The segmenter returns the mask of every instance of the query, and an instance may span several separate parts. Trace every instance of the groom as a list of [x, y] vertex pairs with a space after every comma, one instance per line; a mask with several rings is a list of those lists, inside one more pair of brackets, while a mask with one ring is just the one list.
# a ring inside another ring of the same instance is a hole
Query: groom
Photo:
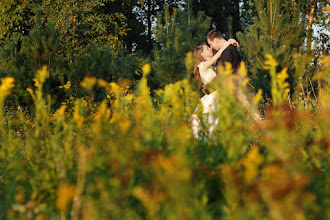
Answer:
[[[225, 63], [228, 62], [232, 65], [232, 74], [235, 75], [238, 73], [240, 67], [241, 59], [240, 55], [236, 47], [230, 44], [223, 52], [220, 57], [217, 61], [217, 73], [218, 73], [220, 65], [225, 66]], [[235, 86], [235, 95], [238, 101], [239, 101], [247, 108], [251, 109], [252, 114], [255, 119], [261, 119], [260, 112], [259, 114], [258, 110], [251, 106], [251, 104], [248, 100], [245, 95], [242, 91], [238, 86], [238, 80], [233, 77], [232, 79]], [[218, 51], [226, 42], [221, 33], [217, 31], [213, 30], [208, 33], [207, 37], [207, 41], [211, 48]], [[214, 91], [214, 85], [218, 83], [221, 79], [221, 76], [217, 74], [210, 83], [207, 84], [204, 89], [209, 92]]]
[[[232, 67], [232, 73], [235, 74], [238, 72], [240, 66], [241, 60], [240, 54], [239, 53], [236, 47], [232, 45], [229, 45], [223, 52], [218, 60], [216, 64], [217, 68], [217, 73], [218, 73], [219, 67], [221, 64], [224, 68], [226, 62], [230, 63]], [[211, 48], [217, 51], [226, 43], [226, 41], [223, 36], [219, 31], [213, 30], [207, 34], [207, 41]], [[214, 89], [211, 88], [212, 84], [216, 83], [216, 81], [220, 79], [218, 74], [217, 75], [212, 81], [212, 82], [205, 86], [206, 91], [210, 91]]]
[[[220, 65], [225, 65], [225, 62], [229, 62], [232, 66], [233, 74], [236, 74], [240, 65], [241, 59], [240, 55], [236, 47], [232, 45], [230, 45], [225, 49], [220, 57], [217, 62], [217, 67]], [[219, 31], [213, 30], [208, 33], [207, 37], [207, 41], [211, 48], [217, 51], [227, 42]]]

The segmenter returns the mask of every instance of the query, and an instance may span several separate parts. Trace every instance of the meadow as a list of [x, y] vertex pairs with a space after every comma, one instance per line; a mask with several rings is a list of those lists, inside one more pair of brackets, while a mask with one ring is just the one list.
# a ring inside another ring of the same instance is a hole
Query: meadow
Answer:
[[[324, 57], [320, 62], [317, 74], [311, 81], [319, 83], [318, 91], [299, 91], [295, 99], [289, 96], [290, 90], [287, 81], [288, 75], [285, 69], [277, 71], [277, 61], [268, 55], [265, 65], [271, 80], [272, 99], [263, 105], [261, 90], [251, 96], [249, 108], [237, 100], [233, 91], [232, 77], [237, 77], [239, 88], [245, 91], [249, 82], [246, 66], [242, 68], [238, 76], [233, 76], [226, 71], [222, 73], [223, 80], [219, 86], [218, 112], [214, 113], [219, 122], [211, 134], [204, 115], [195, 109], [200, 105], [200, 94], [187, 78], [157, 90], [152, 96], [147, 81], [152, 66], [145, 64], [142, 69], [143, 75], [133, 90], [129, 81], [122, 79], [116, 82], [108, 82], [100, 78], [87, 77], [79, 84], [85, 91], [102, 90], [107, 98], [96, 102], [93, 95], [69, 98], [53, 112], [51, 96], [46, 94], [43, 88], [48, 76], [47, 66], [37, 71], [34, 80], [34, 87], [27, 89], [33, 101], [33, 113], [25, 111], [18, 106], [15, 110], [6, 108], [5, 101], [17, 83], [13, 77], [2, 78], [0, 88], [0, 219], [232, 219], [330, 219], [330, 173], [328, 160], [330, 149], [330, 74], [329, 57]], [[201, 122], [201, 128], [196, 138], [193, 134], [191, 122], [192, 114], [197, 114]], [[262, 118], [255, 118], [255, 109], [262, 112]], [[70, 82], [61, 87], [65, 92], [70, 86]], [[188, 53], [187, 68], [191, 65]]]

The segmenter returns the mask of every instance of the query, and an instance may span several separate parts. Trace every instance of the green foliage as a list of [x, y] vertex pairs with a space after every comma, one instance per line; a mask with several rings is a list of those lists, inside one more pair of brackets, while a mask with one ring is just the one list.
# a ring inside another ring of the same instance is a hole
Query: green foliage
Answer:
[[15, 1], [1, 1], [0, 6], [1, 10], [0, 21], [0, 41], [2, 41], [6, 38], [11, 38], [13, 37], [21, 39], [24, 36], [28, 35], [31, 28], [34, 22], [34, 17], [35, 9], [39, 7], [42, 1], [27, 0], [23, 1], [13, 0]]
[[[243, 63], [238, 75], [231, 75], [229, 69], [224, 68], [217, 89], [217, 111], [207, 114], [202, 113], [199, 92], [186, 75], [191, 73], [193, 61], [191, 50], [197, 45], [205, 41], [205, 36], [210, 25], [210, 19], [200, 12], [195, 18], [187, 11], [174, 10], [172, 14], [167, 8], [154, 33], [160, 46], [154, 48], [155, 58], [151, 64], [142, 65], [145, 61], [139, 56], [126, 54], [101, 38], [70, 38], [71, 30], [62, 33], [58, 28], [58, 21], [38, 17], [34, 20], [36, 10], [32, 13], [34, 28], [24, 37], [21, 31], [4, 36], [0, 50], [0, 69], [1, 73], [0, 100], [0, 219], [329, 219], [329, 164], [330, 60], [327, 56], [314, 63], [312, 80], [308, 81], [313, 57], [301, 54], [288, 54], [287, 68], [283, 68], [282, 62], [287, 54], [279, 53], [282, 38], [270, 41], [260, 27], [255, 26], [256, 38], [275, 45], [267, 56], [261, 56], [263, 69], [269, 80], [269, 93], [273, 98], [264, 111], [265, 119], [255, 118], [255, 112], [262, 98], [262, 89], [252, 99], [251, 104], [242, 102], [240, 92], [247, 90], [248, 70]], [[88, 1], [81, 3], [71, 1], [61, 2], [66, 8], [53, 8], [63, 13], [58, 16], [64, 19], [72, 3], [76, 7], [74, 12], [87, 11], [79, 15], [90, 17], [95, 7], [103, 7], [100, 1]], [[291, 91], [298, 97], [294, 100], [288, 96], [288, 73], [294, 69], [301, 90]], [[191, 122], [194, 115], [201, 121], [198, 137], [194, 136]], [[2, 1], [0, 6], [24, 6], [27, 1]], [[211, 132], [207, 119], [210, 115], [219, 121]], [[82, 27], [94, 33], [93, 24], [76, 21]], [[315, 92], [308, 84], [320, 84]], [[172, 83], [167, 78], [167, 73], [173, 74]], [[75, 17], [70, 15], [65, 22], [69, 23]], [[25, 111], [23, 102], [30, 107], [30, 111]], [[60, 1], [48, 1], [51, 7]], [[7, 7], [4, 15], [16, 7]], [[64, 44], [66, 35], [72, 43]], [[259, 53], [265, 53], [266, 47]]]
[[330, 27], [329, 22], [329, 15], [327, 11], [327, 7], [329, 7], [329, 0], [302, 0], [295, 3], [299, 5], [301, 13], [303, 14], [304, 18], [308, 24], [307, 32], [306, 53], [309, 55], [313, 55], [317, 57], [323, 54], [329, 54], [330, 51], [329, 38], [327, 31]]
[[83, 52], [87, 45], [100, 39], [103, 45], [107, 44], [108, 42], [112, 44], [115, 49], [121, 46], [120, 36], [121, 37], [126, 34], [127, 29], [125, 23], [125, 16], [123, 13], [114, 11], [109, 11], [105, 7], [109, 0], [86, 0], [88, 1], [62, 0], [59, 1], [43, 0], [43, 10], [47, 19], [52, 19], [55, 23], [56, 27], [60, 33], [61, 37], [61, 42], [65, 46], [64, 50], [66, 55], [71, 59], [76, 53], [80, 54]]
[[49, 70], [50, 66], [54, 66], [55, 61], [58, 55], [60, 48], [60, 36], [56, 30], [53, 21], [49, 20], [45, 28], [43, 25], [41, 20], [41, 16], [39, 13], [36, 18], [35, 25], [28, 36], [25, 37], [22, 43], [21, 53], [25, 55], [28, 62], [31, 62], [31, 66], [33, 71], [40, 69], [43, 65], [47, 65]]
[[[75, 97], [79, 97], [84, 96], [87, 94], [80, 90], [80, 82], [86, 77], [94, 77], [103, 79], [109, 82], [117, 82], [121, 80], [126, 80], [131, 81], [126, 86], [132, 86], [136, 85], [135, 81], [141, 78], [141, 70], [142, 62], [140, 56], [134, 56], [130, 54], [126, 54], [123, 50], [116, 51], [110, 46], [102, 47], [101, 42], [91, 44], [85, 49], [85, 53], [80, 56], [75, 57], [73, 63], [69, 65], [70, 67], [70, 71], [65, 82], [63, 82], [62, 86], [69, 82], [71, 87], [67, 89], [63, 88], [66, 92], [66, 94], [70, 96], [65, 98], [69, 99], [71, 96]], [[97, 100], [104, 99], [105, 94], [102, 90], [98, 90], [93, 94]]]
[[[130, 1], [129, 7], [132, 8], [125, 14], [127, 18], [127, 23], [130, 29], [128, 32], [127, 36], [124, 37], [125, 43], [128, 43], [127, 47], [128, 52], [131, 51], [132, 43], [136, 43], [135, 48], [136, 51], [141, 51], [147, 54], [150, 54], [153, 48], [155, 41], [153, 34], [154, 24], [157, 20], [157, 17], [164, 14], [164, 5], [168, 5], [170, 12], [174, 8], [182, 8], [186, 1], [168, 0], [140, 0], [138, 1]], [[118, 1], [118, 4], [122, 4], [122, 1]]]
[[13, 93], [7, 101], [7, 107], [13, 107], [21, 105], [31, 109], [31, 101], [30, 97], [26, 91], [26, 88], [33, 86], [34, 81], [33, 79], [34, 73], [44, 65], [47, 65], [49, 79], [44, 88], [48, 94], [53, 94], [54, 101], [58, 101], [56, 96], [58, 96], [58, 87], [63, 79], [65, 74], [68, 69], [65, 65], [63, 57], [59, 52], [60, 48], [60, 37], [54, 26], [54, 24], [50, 19], [44, 27], [41, 19], [40, 13], [36, 18], [34, 29], [31, 30], [29, 35], [16, 40], [7, 38], [2, 50], [2, 58], [4, 62], [2, 64], [2, 75], [14, 77], [19, 82]]
[[202, 1], [196, 0], [192, 0], [192, 8], [195, 15], [200, 11], [204, 11], [206, 15], [212, 19], [212, 25], [209, 29], [215, 29], [219, 31], [224, 35], [226, 39], [235, 38], [237, 32], [242, 31], [242, 24], [245, 24], [245, 19], [250, 19], [246, 17], [246, 13], [241, 14], [241, 12], [248, 9], [250, 5], [248, 4], [249, 0], [224, 0], [220, 1], [216, 0], [206, 0]]
[[[142, 68], [143, 74], [136, 90], [127, 91], [126, 87], [118, 83], [107, 83], [103, 80], [92, 77], [86, 77], [80, 85], [91, 92], [98, 87], [103, 89], [109, 97], [95, 105], [88, 97], [74, 99], [72, 108], [64, 103], [53, 115], [49, 105], [49, 97], [44, 98], [43, 87], [49, 74], [46, 67], [36, 73], [36, 87], [28, 89], [35, 105], [35, 118], [19, 110], [7, 113], [3, 111], [4, 101], [14, 86], [14, 78], [2, 78], [0, 88], [0, 162], [0, 198], [3, 203], [0, 207], [1, 219], [33, 218], [142, 219], [171, 218], [180, 219], [250, 219], [295, 218], [328, 219], [329, 189], [329, 134], [329, 83], [319, 95], [318, 110], [287, 108], [286, 96], [279, 95], [286, 84], [282, 72], [276, 74], [276, 61], [268, 56], [267, 64], [276, 85], [271, 85], [274, 97], [278, 97], [278, 102], [268, 108], [265, 120], [254, 120], [251, 107], [245, 107], [236, 100], [233, 78], [242, 90], [246, 86], [247, 69], [242, 68], [238, 75], [233, 76], [224, 70], [218, 92], [219, 111], [213, 115], [220, 120], [213, 133], [209, 133], [209, 125], [205, 124], [200, 131], [197, 140], [193, 135], [190, 121], [192, 114], [198, 114], [201, 118], [206, 117], [195, 110], [199, 102], [199, 95], [186, 79], [170, 84], [157, 91], [157, 101], [151, 97], [147, 81], [151, 68], [148, 64]], [[317, 77], [329, 81], [329, 58], [323, 58]], [[251, 103], [258, 104], [258, 98]]]
[[[139, 74], [141, 62], [140, 57], [125, 54], [123, 50], [115, 50], [113, 46], [110, 42], [105, 45], [100, 37], [97, 41], [91, 43], [84, 49], [84, 53], [71, 59], [69, 59], [63, 55], [60, 32], [56, 29], [55, 24], [51, 19], [45, 24], [42, 23], [42, 17], [40, 13], [36, 18], [35, 24], [29, 35], [21, 38], [7, 38], [1, 50], [1, 74], [4, 76], [9, 76], [13, 77], [19, 82], [10, 96], [6, 101], [9, 108], [15, 108], [18, 106], [32, 110], [31, 98], [25, 89], [33, 86], [34, 82], [34, 72], [44, 65], [47, 65], [48, 77], [43, 90], [52, 97], [51, 105], [53, 109], [57, 109], [62, 102], [69, 101], [71, 97], [83, 96], [87, 94], [80, 89], [79, 85], [85, 76], [92, 76], [104, 79], [108, 81], [116, 81], [121, 78], [129, 79], [133, 81], [140, 78]], [[98, 90], [93, 96], [104, 99], [104, 92]]]
[[249, 66], [249, 71], [251, 72], [252, 82], [256, 89], [262, 88], [269, 97], [270, 93], [269, 82], [270, 78], [267, 73], [264, 63], [266, 59], [266, 54], [270, 54], [277, 60], [281, 60], [280, 67], [282, 68], [287, 67], [290, 76], [289, 81], [291, 88], [294, 88], [298, 81], [298, 77], [296, 77], [293, 67], [294, 57], [292, 56], [301, 49], [304, 41], [303, 34], [305, 29], [304, 20], [301, 19], [299, 11], [297, 7], [293, 7], [293, 3], [283, 8], [282, 7], [279, 1], [275, 0], [268, 1], [256, 0], [254, 2], [258, 14], [254, 20], [254, 24], [246, 28], [243, 33], [238, 33], [237, 36], [241, 46], [241, 52], [246, 59]]
[[84, 52], [85, 47], [91, 43], [101, 39], [103, 46], [109, 42], [116, 48], [122, 47], [122, 37], [126, 34], [127, 30], [125, 22], [125, 16], [122, 12], [112, 11], [108, 11], [105, 4], [112, 1], [106, 0], [88, 0], [84, 1], [66, 0], [55, 1], [47, 0], [31, 1], [33, 0], [19, 1], [17, 0], [13, 1], [2, 1], [0, 7], [2, 11], [0, 19], [0, 36], [1, 44], [6, 37], [10, 39], [16, 35], [21, 41], [23, 36], [29, 35], [31, 30], [35, 24], [34, 22], [37, 15], [42, 14], [41, 20], [44, 25], [48, 20], [52, 20], [60, 37], [62, 53], [69, 59], [73, 58], [74, 54], [80, 54]]
[[243, 0], [242, 3], [242, 7], [240, 19], [242, 24], [242, 29], [241, 31], [245, 30], [247, 27], [253, 24], [253, 18], [257, 16], [257, 12], [255, 8], [255, 4], [254, 4], [253, 0]]
[[191, 72], [187, 72], [183, 60], [186, 53], [193, 50], [198, 45], [205, 41], [206, 34], [210, 25], [210, 18], [205, 16], [204, 12], [199, 12], [196, 17], [192, 15], [191, 8], [187, 8], [184, 10], [180, 10], [174, 9], [171, 16], [168, 6], [165, 6], [165, 12], [164, 16], [159, 16], [157, 28], [154, 31], [155, 37], [159, 45], [154, 47], [154, 61], [152, 65], [154, 72], [151, 74], [152, 80], [156, 85], [151, 87], [162, 87], [169, 83], [174, 83], [187, 77], [190, 77]]

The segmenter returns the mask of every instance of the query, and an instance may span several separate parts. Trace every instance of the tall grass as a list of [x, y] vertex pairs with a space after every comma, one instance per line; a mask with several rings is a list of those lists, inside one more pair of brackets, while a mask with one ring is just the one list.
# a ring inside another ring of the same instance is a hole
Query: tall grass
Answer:
[[[276, 72], [276, 61], [268, 57], [267, 65], [272, 79], [273, 103], [268, 106], [264, 119], [255, 119], [255, 111], [261, 98], [261, 90], [248, 106], [237, 98], [237, 91], [244, 91], [248, 80], [244, 67], [234, 81], [240, 86], [238, 90], [231, 75], [224, 72], [219, 90], [218, 110], [214, 115], [220, 121], [210, 135], [207, 123], [203, 123], [203, 114], [195, 111], [199, 104], [199, 95], [190, 85], [188, 80], [183, 80], [157, 91], [155, 96], [151, 98], [146, 75], [151, 71], [148, 64], [144, 66], [142, 79], [136, 91], [129, 91], [125, 83], [109, 83], [101, 79], [85, 78], [81, 85], [87, 90], [97, 87], [105, 89], [108, 98], [99, 103], [93, 103], [93, 99], [89, 97], [76, 99], [72, 108], [64, 104], [54, 113], [50, 109], [51, 98], [43, 93], [42, 87], [47, 77], [47, 69], [42, 69], [36, 74], [35, 87], [28, 90], [34, 100], [35, 112], [33, 117], [19, 110], [13, 113], [4, 112], [4, 101], [14, 84], [14, 78], [3, 78], [0, 87], [0, 201], [0, 219], [233, 219], [329, 219], [329, 156], [330, 134], [329, 58], [325, 58], [317, 76], [327, 82], [315, 98], [317, 110], [309, 108], [299, 108], [300, 102], [294, 105], [288, 101], [288, 86], [285, 82], [287, 76], [286, 71]], [[191, 121], [193, 113], [201, 118], [201, 129], [197, 138], [193, 135]]]

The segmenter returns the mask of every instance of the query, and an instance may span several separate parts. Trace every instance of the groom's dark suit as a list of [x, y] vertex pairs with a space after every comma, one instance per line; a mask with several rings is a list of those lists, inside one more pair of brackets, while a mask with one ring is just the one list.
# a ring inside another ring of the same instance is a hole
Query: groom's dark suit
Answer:
[[219, 65], [225, 65], [225, 62], [227, 62], [231, 63], [234, 75], [236, 72], [237, 74], [238, 69], [240, 65], [241, 59], [240, 55], [236, 47], [232, 45], [229, 45], [223, 52], [217, 62], [217, 71]]
[[[217, 62], [217, 73], [220, 65], [225, 66], [226, 61], [227, 62], [231, 63], [233, 72], [231, 73], [235, 74], [237, 73], [240, 66], [241, 60], [240, 54], [239, 53], [236, 47], [232, 45], [229, 45], [223, 52]], [[214, 78], [210, 83], [205, 86], [205, 89], [210, 92], [213, 91], [214, 84], [219, 80], [220, 76], [217, 74]]]

